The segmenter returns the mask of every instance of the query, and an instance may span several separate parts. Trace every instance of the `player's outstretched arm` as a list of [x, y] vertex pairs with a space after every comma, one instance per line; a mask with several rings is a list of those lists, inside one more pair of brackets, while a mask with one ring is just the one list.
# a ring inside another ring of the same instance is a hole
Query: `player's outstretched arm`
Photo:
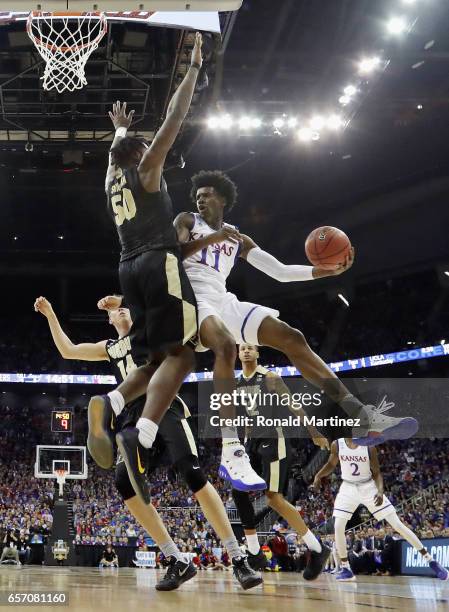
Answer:
[[160, 180], [165, 159], [177, 136], [190, 107], [199, 71], [202, 65], [202, 35], [197, 32], [195, 38], [195, 44], [192, 52], [190, 68], [171, 100], [167, 110], [167, 115], [161, 127], [155, 136], [149, 148], [143, 156], [138, 168], [140, 178], [145, 189], [150, 192], [160, 191]]
[[41, 296], [36, 299], [34, 305], [34, 310], [44, 315], [47, 319], [54, 342], [63, 359], [74, 359], [86, 361], [99, 361], [108, 360], [108, 356], [106, 350], [106, 340], [98, 343], [88, 343], [74, 344], [63, 331], [51, 304], [46, 298]]
[[327, 462], [319, 471], [315, 476], [312, 486], [317, 489], [320, 487], [322, 478], [327, 476], [331, 474], [335, 469], [338, 463], [338, 452], [337, 443], [335, 440], [331, 445], [331, 450], [329, 458]]
[[243, 246], [240, 257], [247, 260], [249, 264], [273, 278], [281, 282], [290, 282], [307, 281], [325, 277], [338, 275], [346, 271], [352, 266], [354, 259], [354, 249], [348, 256], [344, 264], [338, 264], [332, 269], [322, 269], [315, 266], [301, 265], [288, 265], [284, 264], [267, 252], [263, 250], [248, 236], [242, 234], [243, 242]]
[[194, 217], [192, 213], [184, 212], [177, 215], [174, 221], [174, 225], [177, 232], [178, 240], [181, 246], [181, 252], [182, 260], [211, 245], [223, 242], [227, 240], [233, 242], [237, 243], [242, 241], [240, 233], [233, 227], [225, 225], [219, 230], [207, 236], [190, 241], [190, 233], [194, 225]]
[[[108, 113], [116, 131], [111, 147], [111, 151], [115, 147], [122, 138], [126, 137], [127, 131], [132, 122], [133, 116], [135, 111], [131, 110], [127, 115], [126, 106], [126, 102], [122, 103], [119, 101], [113, 104], [113, 111]], [[112, 162], [111, 153], [109, 153], [109, 163], [106, 176], [105, 187], [106, 191], [114, 175], [115, 171], [115, 166]]]

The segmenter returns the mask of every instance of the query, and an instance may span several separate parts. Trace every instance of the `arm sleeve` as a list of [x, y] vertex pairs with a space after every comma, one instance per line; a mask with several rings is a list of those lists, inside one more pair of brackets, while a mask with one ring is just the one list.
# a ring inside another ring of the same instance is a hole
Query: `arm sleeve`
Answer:
[[254, 267], [271, 277], [281, 282], [307, 281], [314, 280], [312, 272], [314, 266], [296, 265], [286, 265], [282, 263], [270, 254], [257, 247], [250, 249], [246, 257], [247, 261]]

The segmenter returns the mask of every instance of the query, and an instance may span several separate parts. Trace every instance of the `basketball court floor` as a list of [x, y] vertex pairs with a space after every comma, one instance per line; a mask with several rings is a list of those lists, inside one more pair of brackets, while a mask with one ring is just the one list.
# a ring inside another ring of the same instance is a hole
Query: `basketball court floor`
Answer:
[[[68, 605], [38, 605], [39, 610], [61, 609], [76, 612], [98, 612], [104, 610], [112, 612], [130, 612], [134, 610], [157, 612], [205, 611], [212, 612], [216, 610], [292, 611], [305, 612], [321, 610], [344, 611], [389, 610], [449, 610], [449, 583], [426, 578], [408, 577], [360, 577], [356, 583], [336, 584], [333, 576], [323, 575], [315, 582], [306, 584], [299, 573], [264, 574], [264, 585], [245, 592], [237, 586], [230, 572], [200, 571], [197, 576], [176, 591], [165, 593], [158, 592], [153, 588], [157, 580], [165, 572], [148, 569], [104, 569], [69, 567], [26, 567], [3, 566], [0, 570], [0, 589], [3, 594], [11, 592], [20, 593], [42, 591], [66, 591], [69, 599]], [[9, 605], [11, 609], [25, 609], [25, 606]]]

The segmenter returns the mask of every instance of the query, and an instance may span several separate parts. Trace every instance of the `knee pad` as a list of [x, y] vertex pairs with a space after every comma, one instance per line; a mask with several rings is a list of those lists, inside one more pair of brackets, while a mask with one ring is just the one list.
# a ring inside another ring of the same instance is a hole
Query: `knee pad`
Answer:
[[182, 458], [175, 463], [174, 466], [192, 491], [194, 493], [196, 493], [202, 489], [208, 482], [206, 477], [200, 466], [199, 467], [198, 457], [192, 454]]
[[256, 518], [254, 508], [248, 493], [234, 489], [232, 489], [232, 495], [237, 509], [239, 513], [242, 525], [244, 529], [251, 530], [256, 529]]
[[126, 467], [125, 463], [126, 462], [122, 461], [117, 464], [115, 472], [115, 480], [116, 488], [123, 498], [124, 501], [130, 499], [136, 495], [133, 487], [130, 481]]

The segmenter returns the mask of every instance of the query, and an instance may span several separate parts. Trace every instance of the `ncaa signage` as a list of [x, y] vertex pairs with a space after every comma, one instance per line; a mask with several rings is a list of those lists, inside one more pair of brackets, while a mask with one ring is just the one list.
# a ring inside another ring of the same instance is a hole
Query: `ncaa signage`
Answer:
[[156, 568], [156, 553], [153, 551], [136, 551], [136, 558], [134, 562], [138, 567], [143, 567]]
[[[433, 573], [429, 568], [428, 563], [418, 551], [411, 546], [408, 542], [401, 541], [401, 574], [429, 576], [434, 577]], [[424, 545], [434, 560], [438, 561], [444, 568], [449, 569], [449, 538], [436, 538], [434, 539], [426, 539], [422, 540]]]

